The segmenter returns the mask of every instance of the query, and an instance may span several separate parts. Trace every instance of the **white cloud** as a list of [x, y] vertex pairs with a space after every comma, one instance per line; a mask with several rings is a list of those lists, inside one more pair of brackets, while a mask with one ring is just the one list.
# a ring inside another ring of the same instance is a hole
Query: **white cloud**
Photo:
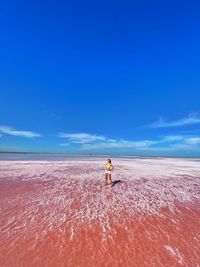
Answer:
[[107, 142], [102, 142], [90, 144], [85, 144], [80, 148], [88, 150], [92, 149], [96, 149], [117, 148], [135, 148], [140, 149], [146, 147], [148, 147], [157, 143], [158, 143], [157, 141], [145, 140], [140, 141], [136, 141], [118, 140], [119, 141], [115, 140], [117, 141]]
[[60, 132], [59, 137], [65, 138], [70, 142], [74, 143], [81, 144], [89, 143], [99, 141], [105, 141], [106, 139], [106, 137], [99, 135], [90, 134], [86, 133], [61, 133]]
[[108, 142], [117, 142], [117, 140], [115, 139], [107, 139]]
[[168, 135], [164, 137], [163, 138], [163, 142], [170, 142], [168, 143], [172, 142], [175, 142], [184, 140], [184, 136], [180, 135]]
[[196, 145], [200, 144], [200, 137], [195, 136], [197, 137], [191, 136], [193, 137], [186, 135], [169, 135], [171, 136], [167, 136], [163, 137], [163, 142], [174, 143], [176, 143], [177, 147], [179, 145]]
[[61, 143], [60, 146], [69, 146], [71, 144], [67, 143]]
[[167, 136], [163, 137], [163, 142], [166, 143], [166, 142], [169, 143], [169, 147], [172, 147], [177, 149], [180, 148], [186, 148], [184, 149], [194, 148], [196, 145], [197, 149], [199, 144], [200, 144], [200, 137], [196, 137], [192, 136], [193, 137], [186, 135], [170, 135], [172, 136]]
[[131, 150], [140, 152], [145, 151], [159, 152], [170, 151], [175, 152], [182, 151], [188, 152], [193, 150], [199, 151], [200, 138], [190, 135], [181, 135], [179, 134], [175, 135], [171, 135], [161, 136], [152, 140], [145, 139], [143, 140], [135, 140], [115, 139], [99, 135], [92, 134], [86, 133], [75, 133], [71, 134], [65, 133], [59, 133], [59, 137], [67, 139], [67, 142], [59, 145], [63, 146], [67, 146], [73, 143], [81, 145], [78, 147], [82, 151], [103, 151], [110, 150], [108, 151], [119, 150]]
[[27, 131], [17, 130], [11, 127], [5, 126], [0, 126], [0, 132], [6, 134], [14, 136], [17, 136], [29, 138], [39, 137], [42, 135], [40, 134], [35, 132], [29, 131]]
[[66, 138], [68, 142], [60, 144], [62, 146], [69, 145], [69, 143], [81, 144], [80, 149], [83, 150], [101, 149], [114, 148], [137, 148], [139, 149], [143, 147], [147, 147], [158, 143], [158, 141], [149, 140], [131, 141], [132, 140], [116, 139], [110, 138], [100, 135], [91, 134], [87, 133], [59, 133], [59, 135], [58, 136], [62, 138]]
[[141, 150], [147, 151], [154, 152], [152, 151], [157, 152], [178, 152], [182, 151], [180, 152], [186, 151], [184, 152], [195, 151], [200, 151], [198, 147], [194, 146], [184, 143], [177, 143], [173, 144], [169, 144], [168, 146], [156, 147], [146, 147]]
[[187, 143], [192, 145], [196, 145], [200, 144], [200, 137], [190, 137], [192, 138], [187, 138], [186, 141]]
[[168, 135], [157, 139], [158, 140], [141, 140], [137, 141], [127, 140], [121, 140], [107, 139], [103, 142], [88, 143], [82, 144], [81, 148], [82, 150], [115, 149], [125, 149], [123, 148], [131, 149], [131, 148], [136, 150], [137, 151], [147, 150], [158, 151], [176, 151], [174, 150], [181, 151], [197, 150], [199, 149], [198, 145], [200, 144], [200, 137], [191, 137], [179, 135]]
[[166, 121], [161, 118], [160, 119], [160, 120], [153, 123], [148, 126], [151, 128], [161, 128], [174, 127], [178, 127], [187, 125], [200, 124], [200, 115], [196, 114], [190, 114], [186, 117], [175, 121]]

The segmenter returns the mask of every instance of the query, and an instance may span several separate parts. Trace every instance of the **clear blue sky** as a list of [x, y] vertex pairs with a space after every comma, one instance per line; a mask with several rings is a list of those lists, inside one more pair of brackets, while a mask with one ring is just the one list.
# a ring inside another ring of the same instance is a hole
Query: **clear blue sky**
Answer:
[[108, 153], [146, 155], [200, 156], [200, 33], [200, 2], [196, 1], [71, 1], [8, 1], [0, 3], [0, 151], [15, 151], [93, 153]]

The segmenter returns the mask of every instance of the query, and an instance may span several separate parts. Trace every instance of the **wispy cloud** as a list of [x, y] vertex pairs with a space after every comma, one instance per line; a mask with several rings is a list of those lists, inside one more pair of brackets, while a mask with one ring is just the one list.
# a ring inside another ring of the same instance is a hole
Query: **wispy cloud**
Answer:
[[106, 139], [106, 137], [99, 135], [90, 134], [86, 133], [59, 133], [59, 135], [58, 136], [62, 138], [66, 138], [69, 142], [80, 144], [90, 143], [92, 142], [101, 141], [105, 141]]
[[165, 144], [166, 142], [173, 145], [174, 146], [185, 145], [185, 146], [192, 145], [196, 145], [200, 144], [200, 138], [199, 136], [183, 135], [167, 135], [169, 136], [164, 136], [162, 139]]
[[31, 131], [17, 130], [11, 127], [7, 126], [0, 126], [0, 132], [4, 134], [12, 135], [13, 136], [17, 136], [29, 138], [40, 137], [41, 135], [41, 134], [34, 132]]
[[168, 142], [168, 143], [172, 142], [176, 142], [184, 140], [185, 137], [181, 135], [166, 135], [168, 136], [164, 136], [162, 140], [164, 141], [162, 142]]
[[59, 133], [59, 137], [65, 138], [67, 139], [67, 143], [59, 144], [63, 146], [68, 145], [69, 145], [69, 143], [81, 144], [81, 149], [85, 149], [87, 150], [92, 149], [113, 148], [136, 148], [150, 146], [156, 143], [157, 143], [157, 141], [147, 140], [135, 141], [120, 139], [116, 139], [110, 138], [100, 135], [91, 134], [87, 133], [75, 133], [71, 134], [65, 133]]
[[200, 124], [200, 115], [196, 114], [190, 114], [186, 117], [175, 121], [167, 121], [162, 118], [161, 119], [149, 125], [148, 126], [148, 127], [153, 128], [162, 128], [173, 127], [177, 127], [189, 125]]
[[141, 140], [137, 141], [125, 140], [117, 140], [110, 142], [108, 138], [105, 142], [99, 142], [87, 144], [82, 144], [81, 149], [82, 150], [102, 150], [111, 149], [109, 150], [116, 149], [133, 149], [133, 151], [152, 151], [156, 152], [162, 151], [160, 152], [169, 151], [167, 152], [183, 151], [188, 152], [193, 150], [194, 151], [200, 151], [200, 137], [193, 137], [178, 135], [168, 135], [166, 136], [160, 137], [155, 140]]
[[111, 142], [110, 141], [104, 142], [95, 143], [91, 144], [84, 144], [82, 147], [82, 149], [90, 150], [91, 149], [99, 149], [116, 148], [135, 148], [139, 149], [141, 148], [148, 147], [157, 143], [157, 141], [146, 140], [136, 141], [120, 140], [116, 140]]
[[71, 144], [69, 143], [61, 143], [60, 146], [69, 146]]
[[192, 138], [187, 138], [186, 141], [188, 144], [195, 145], [200, 144], [200, 137], [190, 137]]
[[79, 150], [84, 151], [97, 151], [101, 152], [110, 151], [108, 152], [115, 151], [130, 151], [135, 152], [142, 153], [146, 151], [150, 153], [162, 152], [160, 153], [170, 152], [175, 153], [180, 152], [189, 153], [192, 151], [200, 152], [200, 137], [193, 135], [185, 135], [179, 134], [160, 136], [156, 137], [152, 140], [147, 139], [139, 140], [129, 140], [117, 138], [112, 138], [100, 135], [91, 134], [87, 133], [73, 133], [75, 134], [60, 133], [59, 137], [67, 139], [67, 142], [59, 145], [63, 146], [67, 146], [75, 144], [79, 145]]
[[193, 146], [185, 143], [176, 143], [172, 144], [167, 145], [169, 146], [152, 147], [147, 147], [142, 149], [143, 151], [156, 152], [182, 152], [180, 153], [184, 152], [187, 152], [196, 151], [200, 152], [200, 150], [197, 146]]

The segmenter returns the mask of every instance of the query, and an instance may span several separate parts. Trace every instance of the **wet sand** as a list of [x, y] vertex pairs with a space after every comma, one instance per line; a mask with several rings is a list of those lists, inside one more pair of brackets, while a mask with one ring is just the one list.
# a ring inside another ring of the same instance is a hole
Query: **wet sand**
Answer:
[[23, 266], [71, 267], [134, 266], [138, 267], [181, 266], [200, 266], [200, 160], [188, 159], [130, 159], [116, 158], [112, 160], [115, 167], [112, 180], [117, 181], [112, 188], [104, 185], [104, 169], [105, 159], [97, 158], [82, 159], [65, 161], [0, 161], [0, 266], [4, 267]]

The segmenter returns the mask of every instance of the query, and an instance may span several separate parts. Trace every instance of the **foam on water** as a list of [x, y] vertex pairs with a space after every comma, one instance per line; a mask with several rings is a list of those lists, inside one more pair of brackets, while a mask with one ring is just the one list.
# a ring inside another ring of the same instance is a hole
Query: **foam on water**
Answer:
[[[65, 161], [0, 161], [0, 266], [133, 266], [198, 266], [200, 259], [197, 251], [200, 250], [200, 164], [200, 160], [168, 159], [114, 159], [115, 169], [113, 173], [113, 179], [121, 181], [111, 188], [103, 186], [104, 178], [104, 159]], [[152, 246], [157, 247], [157, 251], [153, 250]], [[79, 253], [79, 260], [76, 258]]]

